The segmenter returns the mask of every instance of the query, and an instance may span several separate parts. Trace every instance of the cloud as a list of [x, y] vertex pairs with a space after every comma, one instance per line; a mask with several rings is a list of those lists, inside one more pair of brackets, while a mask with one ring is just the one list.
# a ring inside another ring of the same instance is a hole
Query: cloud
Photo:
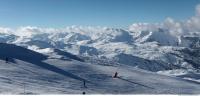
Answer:
[[11, 34], [12, 33], [12, 29], [8, 28], [0, 27], [0, 33], [5, 34]]
[[161, 26], [159, 24], [155, 24], [143, 23], [135, 23], [131, 25], [129, 29], [131, 31], [136, 31], [134, 32], [143, 31], [154, 31], [159, 30], [157, 29]]
[[[188, 20], [181, 21], [177, 21], [172, 18], [169, 17], [165, 19], [162, 23], [152, 23], [154, 24], [148, 23], [135, 23], [129, 26], [129, 30], [133, 32], [148, 31], [158, 31], [160, 27], [161, 28], [165, 30], [170, 34], [174, 36], [179, 36], [186, 34], [190, 34], [195, 32], [200, 34], [200, 4], [196, 6], [195, 12], [196, 14], [188, 19]], [[113, 32], [115, 31], [111, 29], [113, 28], [103, 27], [98, 27], [84, 26], [86, 27], [80, 26], [72, 26], [64, 28], [43, 28], [31, 26], [23, 26], [25, 27], [20, 27], [15, 29], [0, 27], [0, 33], [9, 34], [13, 34], [18, 36], [29, 37], [39, 34], [48, 33], [68, 32], [77, 32], [83, 34], [90, 34], [90, 35], [94, 32], [103, 34], [106, 32]], [[94, 33], [93, 35], [95, 35]]]
[[200, 17], [200, 4], [196, 6], [196, 16], [199, 17]]
[[172, 18], [169, 17], [164, 20], [164, 22], [157, 24], [152, 24], [142, 23], [138, 23], [132, 24], [130, 27], [129, 25], [129, 30], [132, 31], [136, 32], [145, 31], [156, 31], [159, 29], [157, 28], [162, 28], [166, 30], [172, 35], [176, 36], [180, 36], [186, 34], [191, 34], [195, 32], [200, 34], [200, 4], [196, 6], [196, 12], [195, 16], [193, 16], [187, 20], [183, 21], [177, 21]]
[[52, 28], [43, 28], [31, 26], [27, 26], [23, 27], [20, 27], [15, 30], [16, 31], [12, 33], [18, 36], [29, 37], [40, 34], [49, 33], [64, 32], [60, 29]]
[[175, 36], [179, 36], [182, 35], [183, 31], [182, 27], [182, 23], [174, 21], [172, 18], [167, 18], [164, 22], [162, 27], [163, 29], [167, 29], [171, 35]]

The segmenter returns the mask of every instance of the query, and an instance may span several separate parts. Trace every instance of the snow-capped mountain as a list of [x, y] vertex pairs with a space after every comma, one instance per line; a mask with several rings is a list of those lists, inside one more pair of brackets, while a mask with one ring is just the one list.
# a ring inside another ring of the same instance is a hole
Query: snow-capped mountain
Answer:
[[[57, 30], [33, 27], [21, 28], [21, 31], [29, 33], [29, 35], [19, 35], [13, 32], [9, 32], [9, 34], [4, 33], [1, 36], [0, 40], [5, 43], [9, 43], [19, 45], [38, 52], [44, 53], [48, 53], [50, 49], [58, 49], [78, 55], [93, 58], [107, 58], [116, 62], [128, 65], [142, 69], [155, 72], [176, 69], [192, 70], [195, 72], [199, 70], [199, 66], [198, 61], [199, 57], [189, 53], [187, 53], [191, 51], [184, 51], [187, 50], [194, 50], [192, 49], [198, 50], [200, 40], [197, 34], [193, 35], [186, 34], [178, 36], [170, 33], [169, 30], [163, 28], [159, 28], [152, 30], [135, 30], [131, 29], [127, 30], [111, 28], [101, 27], [88, 27], [75, 26], [71, 27], [68, 27], [64, 29]], [[190, 59], [189, 61], [185, 59], [185, 54], [189, 54]]]

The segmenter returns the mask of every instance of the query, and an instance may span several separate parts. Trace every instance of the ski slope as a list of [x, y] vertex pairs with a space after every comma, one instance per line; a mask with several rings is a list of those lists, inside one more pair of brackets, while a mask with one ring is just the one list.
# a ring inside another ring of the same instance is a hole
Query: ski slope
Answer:
[[[200, 83], [194, 81], [186, 80], [178, 77], [174, 77], [166, 76], [138, 69], [127, 65], [119, 64], [107, 65], [103, 65], [92, 63], [87, 63], [70, 57], [72, 56], [65, 54], [68, 59], [57, 58], [53, 58], [52, 54], [50, 59], [48, 55], [42, 54], [17, 46], [10, 44], [5, 44], [1, 43], [0, 46], [0, 90], [0, 94], [82, 94], [83, 90], [87, 94], [200, 94]], [[119, 72], [119, 78], [112, 78], [115, 72]], [[9, 57], [9, 63], [5, 63], [5, 57]], [[83, 81], [86, 81], [86, 89], [83, 85]], [[15, 53], [12, 56], [11, 53]]]

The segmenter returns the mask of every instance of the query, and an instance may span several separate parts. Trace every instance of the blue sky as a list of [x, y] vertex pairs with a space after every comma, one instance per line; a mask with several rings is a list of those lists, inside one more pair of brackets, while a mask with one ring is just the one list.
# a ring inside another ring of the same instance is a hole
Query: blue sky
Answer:
[[185, 20], [194, 15], [195, 13], [195, 6], [200, 3], [200, 0], [0, 0], [0, 27], [14, 27], [27, 26], [50, 27], [62, 27], [74, 25], [93, 26], [98, 26], [121, 27], [126, 27], [133, 23], [142, 22], [154, 23], [155, 22], [162, 22], [167, 17], [171, 17], [177, 20]]

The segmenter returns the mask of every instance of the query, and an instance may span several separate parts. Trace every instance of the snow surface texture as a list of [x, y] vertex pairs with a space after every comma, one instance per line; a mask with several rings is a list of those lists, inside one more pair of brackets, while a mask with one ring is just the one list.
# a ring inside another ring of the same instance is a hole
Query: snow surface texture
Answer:
[[[100, 65], [96, 63], [87, 63], [83, 62], [80, 58], [71, 55], [65, 55], [67, 59], [51, 58], [59, 56], [52, 54], [50, 59], [48, 55], [45, 55], [29, 50], [25, 48], [14, 45], [1, 43], [0, 46], [1, 51], [0, 52], [0, 85], [0, 94], [82, 94], [82, 92], [86, 92], [86, 94], [200, 94], [200, 88], [199, 83], [193, 81], [187, 80], [177, 77], [172, 77], [156, 74], [156, 73], [139, 70], [136, 68], [119, 64], [105, 65]], [[118, 78], [111, 78], [116, 71], [119, 72]], [[8, 63], [5, 62], [5, 57], [9, 57]], [[86, 82], [86, 86], [84, 86], [84, 81]], [[11, 53], [16, 53], [12, 55]], [[63, 51], [59, 51], [60, 53]]]

